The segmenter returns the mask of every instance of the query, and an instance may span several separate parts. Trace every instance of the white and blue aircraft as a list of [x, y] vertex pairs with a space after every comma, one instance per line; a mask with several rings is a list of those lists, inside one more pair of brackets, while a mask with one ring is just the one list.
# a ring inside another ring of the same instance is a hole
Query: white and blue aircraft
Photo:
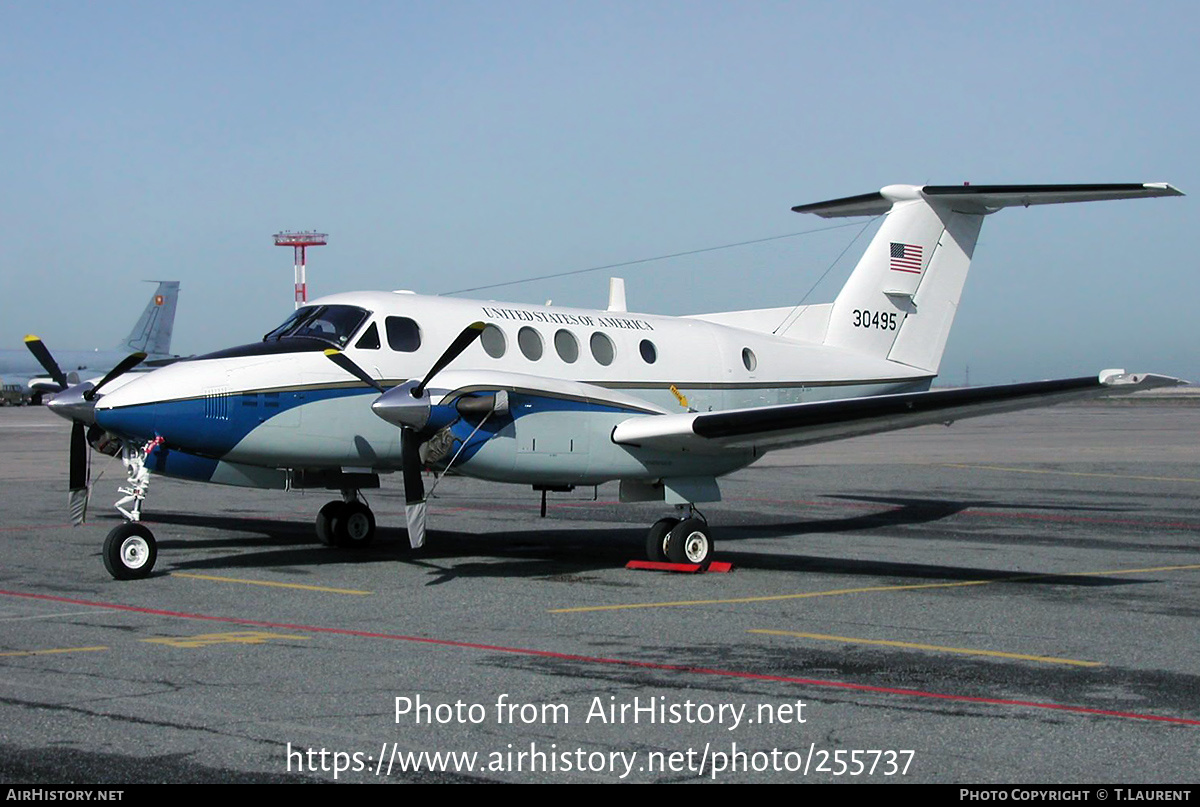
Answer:
[[324, 488], [341, 492], [316, 515], [316, 534], [323, 543], [357, 547], [373, 540], [376, 520], [359, 491], [379, 486], [380, 474], [402, 473], [410, 544], [425, 542], [424, 469], [558, 490], [619, 480], [621, 501], [660, 501], [676, 510], [650, 527], [646, 544], [651, 559], [706, 565], [714, 552], [710, 528], [693, 505], [719, 499], [718, 478], [752, 463], [766, 451], [1177, 383], [1176, 378], [1112, 370], [1086, 377], [966, 389], [932, 390], [984, 217], [1006, 206], [1183, 195], [1169, 184], [980, 186], [885, 186], [880, 192], [795, 207], [823, 217], [887, 216], [833, 303], [678, 317], [626, 312], [620, 286], [604, 311], [423, 296], [405, 291], [332, 294], [303, 307], [259, 342], [200, 356], [117, 383], [122, 366], [97, 384], [83, 383], [55, 397], [53, 409], [73, 421], [71, 485], [79, 518], [86, 493], [86, 441], [121, 453], [130, 477], [118, 508], [130, 519], [110, 532], [102, 551], [107, 569], [118, 579], [145, 577], [156, 562], [156, 540], [138, 518], [151, 473], [224, 484], [283, 489]]

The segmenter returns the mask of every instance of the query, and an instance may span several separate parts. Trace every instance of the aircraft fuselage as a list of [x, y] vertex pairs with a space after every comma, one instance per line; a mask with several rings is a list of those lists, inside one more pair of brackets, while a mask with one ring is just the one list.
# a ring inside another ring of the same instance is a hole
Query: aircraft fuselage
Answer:
[[[821, 345], [694, 318], [464, 300], [402, 293], [368, 292], [332, 295], [313, 302], [311, 307], [329, 307], [330, 330], [263, 341], [180, 362], [126, 384], [100, 399], [96, 421], [109, 431], [144, 442], [159, 437], [166, 447], [207, 460], [213, 475], [193, 464], [182, 475], [243, 484], [282, 486], [282, 472], [301, 468], [384, 473], [400, 469], [399, 429], [376, 416], [369, 406], [379, 395], [328, 360], [323, 350], [337, 347], [386, 388], [421, 377], [464, 326], [478, 320], [487, 324], [484, 334], [433, 381], [432, 400], [507, 390], [509, 409], [482, 422], [464, 416], [430, 442], [429, 465], [444, 465], [456, 452], [455, 469], [482, 478], [538, 484], [591, 484], [618, 478], [652, 480], [679, 474], [715, 477], [753, 462], [754, 451], [680, 455], [613, 444], [609, 435], [618, 423], [640, 415], [719, 410], [927, 389], [930, 373]], [[169, 459], [154, 470], [172, 473]]]

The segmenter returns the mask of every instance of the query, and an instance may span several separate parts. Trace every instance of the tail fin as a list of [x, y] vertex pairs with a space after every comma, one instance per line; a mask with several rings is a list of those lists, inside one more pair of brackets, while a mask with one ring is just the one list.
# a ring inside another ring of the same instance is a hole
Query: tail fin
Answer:
[[116, 348], [121, 351], [144, 352], [152, 358], [169, 356], [180, 283], [176, 281], [158, 281], [158, 286], [131, 332]]
[[886, 214], [886, 218], [832, 306], [824, 343], [893, 361], [936, 374], [959, 301], [984, 216], [1010, 206], [1184, 195], [1166, 183], [1138, 184], [963, 186], [929, 186], [891, 185], [876, 193], [793, 207], [795, 212], [812, 213], [826, 218]]

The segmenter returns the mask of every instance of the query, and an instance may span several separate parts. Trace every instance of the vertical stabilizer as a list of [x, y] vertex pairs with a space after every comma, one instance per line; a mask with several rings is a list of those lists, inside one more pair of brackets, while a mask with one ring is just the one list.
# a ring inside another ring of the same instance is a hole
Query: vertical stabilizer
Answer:
[[1165, 183], [1139, 184], [947, 186], [891, 185], [875, 193], [795, 207], [796, 212], [813, 213], [827, 218], [887, 214], [884, 221], [833, 304], [823, 343], [895, 362], [936, 374], [957, 309], [984, 216], [1004, 207], [1181, 195], [1180, 191]]
[[171, 355], [170, 349], [180, 283], [176, 281], [159, 281], [158, 286], [131, 332], [116, 348], [121, 351], [146, 353], [152, 359]]

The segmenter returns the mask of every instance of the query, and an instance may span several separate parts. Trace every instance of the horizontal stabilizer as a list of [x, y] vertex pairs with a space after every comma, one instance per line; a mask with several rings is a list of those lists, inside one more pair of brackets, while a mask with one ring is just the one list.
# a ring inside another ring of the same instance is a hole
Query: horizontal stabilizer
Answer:
[[977, 185], [929, 185], [925, 186], [897, 185], [887, 186], [879, 192], [796, 206], [791, 210], [801, 213], [812, 213], [825, 218], [880, 215], [889, 211], [894, 203], [922, 198], [961, 212], [988, 213], [1004, 207], [1171, 196], [1183, 196], [1182, 192], [1167, 183], [1109, 183], [1100, 184]]
[[1098, 376], [972, 388], [952, 389], [714, 412], [638, 417], [621, 422], [612, 433], [614, 443], [662, 450], [715, 451], [734, 446], [761, 450], [800, 446], [973, 417], [1041, 407], [1068, 401], [1106, 396], [1186, 383], [1166, 376], [1109, 370]]

